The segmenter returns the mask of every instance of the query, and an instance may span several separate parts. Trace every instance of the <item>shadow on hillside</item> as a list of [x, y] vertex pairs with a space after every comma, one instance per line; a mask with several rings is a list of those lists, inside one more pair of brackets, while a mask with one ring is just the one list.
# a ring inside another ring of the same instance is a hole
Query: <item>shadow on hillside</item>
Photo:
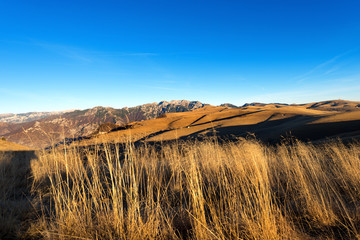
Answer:
[[5, 152], [0, 152], [0, 230], [0, 239], [18, 239], [22, 232], [26, 230], [25, 222], [29, 217], [31, 206], [30, 202], [31, 198], [30, 190], [31, 186], [31, 168], [30, 164], [31, 160], [36, 159], [35, 151], [7, 151]]
[[179, 138], [182, 140], [194, 139], [201, 140], [215, 136], [220, 139], [232, 141], [232, 140], [236, 140], [240, 137], [256, 136], [257, 139], [266, 143], [275, 144], [280, 142], [287, 138], [294, 138], [303, 141], [315, 141], [324, 140], [332, 138], [339, 138], [343, 140], [360, 139], [360, 120], [329, 123], [309, 124], [314, 121], [320, 118], [309, 116], [297, 116], [291, 118], [269, 121], [269, 119], [257, 124], [249, 125], [244, 125], [225, 127], [218, 127], [203, 129], [186, 136]]
[[311, 116], [297, 116], [284, 119], [274, 120], [269, 120], [273, 117], [271, 115], [269, 118], [259, 123], [255, 124], [233, 126], [229, 126], [225, 127], [219, 126], [207, 128], [193, 133], [187, 136], [180, 138], [182, 140], [186, 140], [190, 138], [201, 140], [216, 136], [220, 139], [232, 141], [242, 137], [254, 136], [258, 139], [264, 142], [269, 143], [280, 141], [286, 136], [294, 129], [301, 126], [305, 125], [310, 122], [315, 120], [318, 118]]
[[189, 125], [190, 126], [196, 126], [203, 125], [207, 124], [211, 122], [212, 123], [220, 122], [221, 121], [233, 119], [242, 117], [250, 115], [261, 112], [265, 111], [263, 110], [259, 110], [257, 111], [245, 113], [240, 114], [228, 117], [217, 119], [216, 119], [212, 121], [196, 124], [195, 123], [202, 119], [202, 118], [206, 116], [205, 114], [203, 117], [202, 117], [198, 119]]
[[326, 123], [312, 124], [306, 125], [300, 128], [294, 129], [293, 134], [296, 137], [301, 140], [318, 140], [326, 138], [335, 137], [340, 138], [344, 140], [351, 138], [355, 138], [360, 139], [360, 120], [355, 120], [353, 121], [336, 122], [330, 123]]

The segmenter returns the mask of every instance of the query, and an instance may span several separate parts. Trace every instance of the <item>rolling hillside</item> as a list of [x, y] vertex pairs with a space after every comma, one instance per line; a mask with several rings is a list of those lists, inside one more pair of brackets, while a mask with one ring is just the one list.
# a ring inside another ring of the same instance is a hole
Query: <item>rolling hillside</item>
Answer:
[[205, 106], [205, 104], [195, 101], [178, 100], [180, 101], [175, 101], [146, 104], [135, 107], [129, 108], [116, 109], [108, 107], [96, 107], [91, 109], [70, 111], [59, 115], [54, 115], [28, 122], [16, 123], [0, 122], [0, 137], [4, 137], [8, 140], [19, 144], [37, 148], [43, 148], [52, 145], [69, 138], [76, 139], [83, 136], [87, 136], [97, 131], [100, 125], [104, 123], [112, 123], [121, 126], [130, 122], [151, 119], [156, 117], [164, 113], [189, 111], [195, 109]]
[[328, 102], [298, 105], [266, 104], [249, 104], [244, 107], [236, 108], [208, 106], [189, 112], [164, 114], [160, 118], [145, 121], [128, 123], [126, 127], [110, 131], [105, 134], [99, 134], [91, 139], [83, 141], [86, 144], [96, 141], [126, 141], [130, 138], [135, 141], [164, 141], [177, 139], [202, 138], [215, 135], [221, 138], [228, 139], [235, 139], [239, 137], [246, 137], [250, 135], [267, 142], [277, 142], [287, 137], [295, 137], [301, 140], [320, 140], [328, 138], [360, 138], [360, 113], [357, 102], [336, 101]]
[[329, 137], [351, 138], [359, 136], [360, 102], [337, 100], [318, 102], [306, 104], [281, 104], [249, 103], [239, 107], [229, 103], [217, 107], [208, 105], [195, 101], [182, 101], [175, 101], [146, 104], [131, 108], [116, 109], [108, 107], [97, 107], [90, 109], [67, 112], [60, 115], [53, 115], [34, 121], [19, 123], [0, 122], [0, 137], [4, 137], [11, 142], [35, 148], [44, 148], [58, 143], [65, 140], [69, 142], [93, 136], [94, 139], [109, 139], [109, 141], [123, 141], [128, 138], [138, 141], [163, 141], [181, 138], [195, 138], [202, 139], [203, 137], [215, 135], [222, 138], [233, 139], [253, 135], [264, 141], [275, 142], [285, 137], [294, 136], [302, 140], [318, 140]]
[[20, 145], [15, 143], [0, 139], [0, 151], [31, 151], [32, 149], [28, 147]]

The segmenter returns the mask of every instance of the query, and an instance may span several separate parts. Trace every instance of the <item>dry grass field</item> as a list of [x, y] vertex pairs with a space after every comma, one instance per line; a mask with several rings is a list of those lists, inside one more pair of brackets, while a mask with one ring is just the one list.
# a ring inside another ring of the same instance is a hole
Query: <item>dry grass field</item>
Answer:
[[[354, 139], [360, 139], [359, 123], [360, 119], [357, 102], [332, 101], [328, 102], [292, 106], [275, 104], [232, 108], [209, 106], [189, 112], [164, 114], [156, 119], [130, 123], [125, 126], [96, 133], [87, 139], [70, 143], [61, 143], [51, 148], [34, 151], [29, 148], [6, 141], [0, 140], [0, 239], [229, 239], [360, 239], [360, 143]], [[251, 132], [256, 138], [244, 139]], [[286, 138], [289, 131], [291, 138]]]
[[236, 108], [208, 106], [188, 112], [172, 113], [166, 113], [156, 119], [129, 123], [125, 128], [115, 129], [107, 133], [99, 134], [89, 140], [82, 141], [84, 145], [113, 141], [118, 142], [127, 142], [129, 138], [133, 141], [141, 141], [156, 142], [167, 141], [177, 139], [202, 139], [215, 135], [218, 137], [226, 139], [233, 139], [239, 137], [246, 137], [249, 133], [254, 134], [263, 141], [268, 142], [278, 142], [284, 137], [293, 136], [303, 141], [315, 141], [324, 140], [327, 138], [337, 138], [348, 139], [355, 138], [360, 139], [360, 119], [359, 102], [347, 102], [338, 100], [336, 101], [324, 102], [302, 105], [284, 105], [274, 104]]
[[[38, 152], [36, 158], [30, 161], [31, 176], [28, 183], [31, 188], [28, 198], [31, 202], [31, 207], [20, 201], [12, 203], [13, 214], [12, 218], [2, 216], [0, 226], [4, 226], [14, 221], [20, 226], [15, 229], [8, 227], [8, 235], [1, 237], [13, 236], [35, 239], [249, 239], [360, 239], [360, 144], [356, 142], [344, 144], [340, 140], [316, 145], [294, 141], [272, 146], [268, 146], [254, 140], [240, 140], [236, 142], [219, 143], [214, 139], [200, 142], [182, 141], [152, 145], [146, 144], [106, 144], [84, 147], [67, 147]], [[6, 184], [6, 175], [2, 175], [1, 184]], [[23, 208], [27, 208], [27, 216], [24, 216]], [[26, 189], [19, 191], [26, 193]]]

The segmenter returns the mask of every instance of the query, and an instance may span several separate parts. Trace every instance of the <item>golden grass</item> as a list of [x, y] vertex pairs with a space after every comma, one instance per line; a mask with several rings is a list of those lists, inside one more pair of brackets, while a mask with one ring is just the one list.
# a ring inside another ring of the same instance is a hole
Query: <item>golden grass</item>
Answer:
[[215, 139], [204, 142], [178, 142], [153, 146], [127, 144], [123, 145], [107, 144], [84, 148], [71, 147], [38, 153], [38, 159], [31, 162], [33, 181], [32, 189], [35, 197], [33, 204], [38, 210], [38, 216], [28, 229], [26, 236], [32, 238], [38, 237], [48, 239], [359, 239], [360, 223], [360, 143], [345, 144], [338, 142], [331, 142], [320, 145], [305, 144], [297, 141], [272, 147], [266, 146], [258, 142], [249, 140], [219, 144]]
[[30, 148], [25, 146], [20, 145], [15, 143], [0, 139], [0, 151], [29, 151], [34, 150]]

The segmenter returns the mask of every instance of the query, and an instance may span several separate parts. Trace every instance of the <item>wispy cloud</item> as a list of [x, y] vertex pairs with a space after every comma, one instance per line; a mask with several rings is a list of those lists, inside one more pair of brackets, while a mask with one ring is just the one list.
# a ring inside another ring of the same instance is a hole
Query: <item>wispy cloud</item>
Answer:
[[135, 52], [133, 53], [120, 53], [117, 55], [124, 56], [136, 56], [145, 57], [152, 56], [156, 56], [159, 54], [147, 52]]
[[340, 66], [335, 66], [329, 69], [325, 72], [324, 73], [323, 75], [328, 75], [335, 72], [340, 69]]
[[33, 45], [40, 47], [46, 50], [57, 54], [67, 58], [86, 63], [90, 63], [94, 61], [94, 58], [92, 57], [88, 54], [82, 49], [66, 45], [56, 44], [44, 42], [37, 41], [33, 41]]
[[351, 49], [332, 58], [319, 64], [307, 72], [298, 76], [294, 77], [294, 81], [295, 80], [299, 83], [309, 79], [315, 75], [327, 75], [331, 73], [333, 73], [339, 70], [340, 68], [340, 64], [336, 64], [340, 61], [338, 60], [349, 54], [358, 50], [359, 49]]
[[67, 58], [84, 63], [91, 63], [97, 61], [103, 60], [104, 58], [113, 57], [146, 57], [157, 56], [157, 53], [147, 52], [116, 52], [100, 51], [81, 48], [79, 47], [62, 44], [53, 43], [35, 40], [30, 40], [30, 44], [35, 46], [40, 47], [46, 50]]
[[162, 90], [166, 90], [173, 91], [180, 90], [178, 89], [169, 87], [155, 86], [144, 86], [142, 87], [148, 88]]
[[115, 52], [97, 51], [86, 51], [90, 54], [99, 57], [146, 57], [157, 56], [160, 54], [148, 52]]
[[179, 88], [177, 82], [173, 81], [169, 81], [165, 80], [161, 81], [162, 80], [156, 80], [152, 81], [148, 81], [144, 84], [138, 83], [139, 84], [134, 84], [131, 86], [138, 88], [152, 89], [157, 90], [176, 91], [178, 92], [183, 91], [187, 91], [183, 86]]

